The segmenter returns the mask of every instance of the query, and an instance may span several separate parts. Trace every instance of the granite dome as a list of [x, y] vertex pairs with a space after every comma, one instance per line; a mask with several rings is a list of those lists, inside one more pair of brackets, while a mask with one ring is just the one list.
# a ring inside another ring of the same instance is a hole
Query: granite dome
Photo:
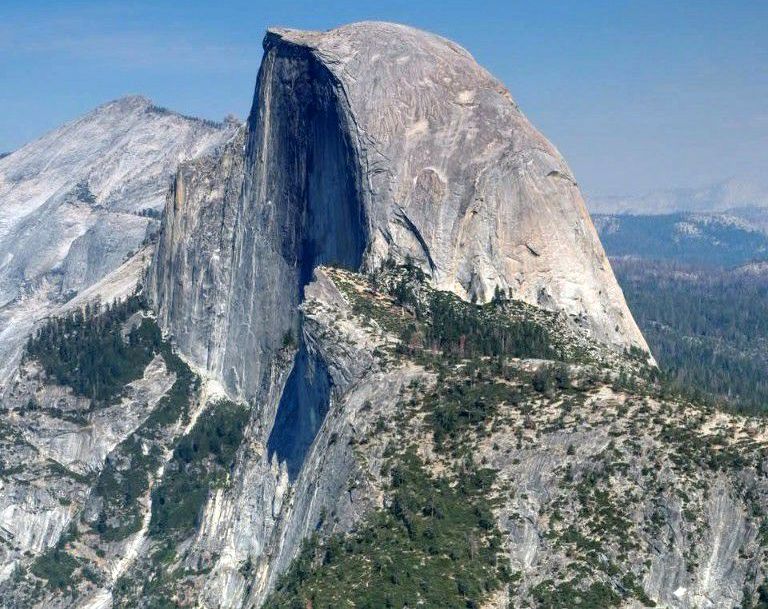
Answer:
[[358, 162], [360, 196], [370, 230], [365, 265], [373, 268], [389, 255], [414, 257], [432, 275], [436, 285], [470, 299], [488, 301], [498, 286], [518, 298], [574, 315], [602, 341], [624, 346], [645, 346], [612, 273], [572, 173], [557, 149], [529, 123], [508, 91], [463, 48], [447, 39], [412, 28], [391, 23], [361, 22], [322, 33], [276, 28], [268, 30], [264, 44], [267, 56], [283, 57], [302, 48], [331, 74]]

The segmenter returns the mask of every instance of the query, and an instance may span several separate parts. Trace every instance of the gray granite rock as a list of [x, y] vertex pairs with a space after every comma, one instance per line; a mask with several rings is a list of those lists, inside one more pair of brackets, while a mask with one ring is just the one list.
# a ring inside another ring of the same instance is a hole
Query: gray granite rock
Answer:
[[119, 266], [131, 252], [136, 250], [149, 233], [156, 231], [169, 179], [180, 162], [196, 157], [229, 138], [236, 127], [231, 122], [217, 123], [183, 116], [153, 105], [149, 99], [133, 96], [112, 101], [18, 149], [13, 154], [0, 159], [0, 385], [11, 375], [27, 334], [36, 321], [79, 292], [88, 288]]
[[573, 175], [558, 151], [528, 121], [503, 85], [475, 62], [466, 50], [446, 39], [400, 25], [364, 21], [324, 33], [279, 29], [270, 30], [265, 41], [268, 61], [304, 52], [330, 73], [357, 164], [360, 203], [369, 231], [365, 264], [372, 268], [391, 255], [400, 258], [410, 255], [432, 273], [436, 285], [467, 298], [488, 301], [497, 287], [512, 291], [515, 297], [577, 316], [600, 340], [622, 346], [646, 346], [627, 308], [591, 222]]
[[570, 171], [556, 149], [532, 127], [503, 86], [454, 43], [414, 29], [386, 23], [359, 23], [323, 33], [270, 29], [246, 133], [212, 157], [181, 167], [166, 205], [160, 246], [149, 276], [150, 291], [161, 320], [185, 352], [220, 377], [234, 394], [254, 397], [263, 387], [270, 360], [287, 332], [297, 332], [296, 307], [313, 268], [324, 263], [373, 270], [389, 258], [414, 260], [428, 272], [436, 286], [472, 300], [489, 301], [497, 288], [539, 306], [563, 311], [600, 341], [622, 348], [647, 347], [627, 308]]
[[[415, 442], [425, 460], [439, 469], [430, 433], [417, 412], [395, 423], [419, 387], [432, 387], [436, 375], [391, 349], [399, 339], [355, 310], [356, 296], [376, 299], [365, 277], [329, 267], [373, 270], [389, 259], [411, 259], [428, 273], [432, 284], [469, 300], [487, 301], [497, 288], [541, 307], [561, 311], [554, 331], [560, 338], [610, 347], [596, 387], [578, 400], [569, 392], [529, 397], [530, 403], [502, 405], [500, 418], [471, 444], [472, 458], [497, 470], [504, 490], [494, 511], [519, 585], [489, 599], [489, 608], [513, 605], [584, 558], [565, 537], [570, 525], [600, 547], [599, 562], [634, 574], [639, 588], [660, 606], [687, 609], [738, 605], [765, 575], [765, 556], [759, 532], [767, 490], [763, 458], [767, 437], [759, 421], [685, 404], [669, 403], [612, 387], [610, 363], [621, 359], [616, 350], [646, 346], [627, 309], [570, 172], [557, 151], [528, 123], [506, 90], [455, 43], [392, 23], [360, 23], [324, 33], [269, 30], [249, 122], [210, 154], [180, 165], [166, 200], [160, 235], [145, 280], [159, 322], [203, 381], [194, 399], [194, 415], [204, 417], [210, 404], [224, 397], [249, 402], [250, 419], [225, 483], [211, 486], [194, 532], [175, 540], [173, 565], [153, 565], [159, 544], [146, 534], [152, 503], [143, 502], [145, 527], [126, 545], [93, 562], [110, 575], [67, 596], [52, 590], [37, 606], [109, 608], [118, 581], [139, 586], [158, 568], [184, 574], [173, 598], [184, 606], [259, 607], [309, 534], [349, 531], [384, 502], [386, 487], [382, 466], [386, 446], [406, 440]], [[156, 361], [128, 391], [122, 423], [107, 414], [90, 419], [88, 430], [27, 416], [8, 440], [16, 462], [44, 452], [77, 474], [97, 470], [106, 452], [168, 388], [169, 378]], [[1, 497], [9, 522], [29, 502], [27, 523], [40, 531], [8, 552], [9, 565], [26, 548], [34, 555], [50, 545], [82, 507], [89, 487], [75, 478], [50, 496], [15, 479]], [[140, 270], [142, 253], [102, 283], [123, 285]], [[86, 239], [70, 247], [71, 265], [87, 266], [93, 244]], [[542, 365], [542, 360], [518, 360], [522, 380]], [[85, 538], [76, 549], [82, 558], [96, 553]], [[750, 464], [734, 462], [731, 453], [750, 455]], [[156, 484], [167, 474], [162, 466], [151, 475]], [[57, 400], [61, 388], [38, 389]], [[27, 395], [20, 385], [14, 412]], [[108, 245], [111, 230], [95, 240]], [[72, 302], [84, 303], [88, 289]]]

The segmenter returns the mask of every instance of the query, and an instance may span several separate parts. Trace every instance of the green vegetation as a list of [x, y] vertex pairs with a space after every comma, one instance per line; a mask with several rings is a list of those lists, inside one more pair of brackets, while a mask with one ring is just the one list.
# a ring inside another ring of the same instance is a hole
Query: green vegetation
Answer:
[[174, 542], [167, 539], [164, 543], [153, 545], [139, 568], [131, 573], [121, 576], [115, 583], [113, 590], [113, 608], [118, 609], [132, 609], [139, 607], [146, 609], [178, 609], [180, 605], [175, 600], [180, 586], [192, 585], [188, 578], [203, 573], [179, 564]]
[[151, 318], [137, 316], [134, 323], [131, 316], [142, 311], [144, 304], [139, 296], [134, 295], [124, 301], [118, 301], [104, 307], [88, 305], [66, 317], [50, 319], [27, 343], [27, 356], [40, 362], [49, 377], [72, 388], [77, 395], [91, 398], [95, 405], [108, 402], [119, 396], [126, 384], [141, 377], [146, 367], [155, 355], [161, 354], [169, 373], [176, 375], [174, 383], [144, 423], [111, 453], [95, 484], [94, 493], [101, 498], [101, 508], [94, 528], [105, 541], [115, 541], [123, 539], [139, 530], [142, 522], [142, 507], [139, 500], [148, 493], [151, 476], [160, 465], [169, 428], [188, 417], [190, 395], [199, 380], [163, 339], [160, 329]]
[[753, 601], [751, 593], [750, 595], [748, 590], [744, 590], [744, 598], [742, 604], [742, 609], [768, 609], [768, 581], [758, 586], [756, 597]]
[[[29, 569], [32, 575], [45, 581], [45, 587], [60, 591], [72, 591], [83, 578], [95, 583], [99, 581], [99, 576], [93, 568], [92, 563], [86, 558], [73, 556], [67, 549], [77, 538], [76, 526], [70, 525], [69, 529], [61, 536], [56, 544], [38, 557], [31, 565]], [[40, 594], [42, 589], [38, 582], [34, 595]]]
[[689, 470], [695, 466], [706, 468], [716, 471], [721, 470], [725, 471], [729, 470], [740, 471], [757, 465], [756, 457], [748, 442], [743, 442], [737, 446], [730, 446], [722, 436], [701, 434], [697, 428], [677, 425], [663, 425], [660, 431], [660, 439], [676, 447], [676, 453], [670, 455], [673, 464], [682, 471]]
[[[28, 356], [40, 361], [49, 376], [72, 387], [77, 394], [91, 397], [96, 405], [117, 398], [125, 383], [140, 377], [152, 357], [159, 354], [175, 381], [144, 422], [110, 454], [94, 485], [93, 494], [98, 498], [96, 519], [87, 521], [103, 542], [119, 541], [141, 530], [145, 508], [143, 500], [150, 491], [150, 485], [171, 446], [176, 444], [162, 480], [153, 488], [150, 533], [158, 542], [149, 550], [147, 580], [138, 582], [138, 591], [148, 607], [175, 607], [170, 600], [175, 584], [194, 571], [173, 569], [174, 544], [193, 531], [210, 489], [226, 483], [249, 416], [247, 408], [225, 401], [216, 403], [200, 416], [189, 434], [179, 439], [179, 433], [189, 419], [190, 399], [199, 379], [162, 338], [160, 330], [152, 319], [136, 317], [136, 323], [128, 322], [132, 315], [141, 311], [141, 300], [133, 297], [127, 301], [101, 309], [88, 307], [66, 318], [50, 320], [28, 344]], [[89, 569], [65, 550], [66, 540], [34, 562], [32, 572], [56, 589], [70, 587], [83, 577], [91, 578]], [[117, 606], [134, 606], [130, 580], [122, 579], [115, 588]]]
[[73, 575], [80, 565], [78, 561], [65, 551], [60, 543], [39, 557], [32, 565], [31, 570], [36, 577], [46, 580], [50, 587], [60, 589], [65, 589], [71, 586], [73, 582]]
[[43, 367], [47, 375], [61, 384], [71, 387], [75, 394], [101, 402], [109, 401], [120, 393], [125, 384], [140, 377], [156, 351], [161, 340], [159, 329], [153, 324], [141, 324], [123, 336], [123, 326], [130, 316], [142, 309], [143, 303], [137, 295], [107, 306], [101, 311], [89, 304], [83, 309], [78, 309], [68, 316], [52, 318], [29, 339], [26, 349], [27, 356], [38, 361]]
[[544, 327], [530, 320], [516, 320], [504, 313], [504, 304], [498, 301], [482, 306], [464, 302], [450, 292], [433, 291], [429, 294], [428, 303], [424, 310], [417, 308], [418, 318], [428, 321], [420, 327], [410, 326], [403, 337], [405, 343], [411, 345], [416, 341], [428, 349], [461, 358], [470, 358], [478, 356], [495, 356], [553, 358], [558, 356]]
[[538, 609], [570, 609], [575, 606], [581, 609], [605, 609], [618, 606], [622, 598], [611, 587], [601, 582], [593, 581], [587, 587], [576, 579], [556, 584], [550, 580], [541, 583], [532, 590], [532, 596]]
[[[435, 450], [445, 460], [442, 476], [432, 474], [405, 437], [390, 441], [383, 473], [389, 473], [385, 507], [368, 514], [353, 532], [325, 537], [320, 533], [307, 543], [264, 606], [273, 609], [311, 606], [315, 609], [345, 606], [362, 608], [415, 607], [450, 609], [478, 607], [505, 583], [512, 581], [492, 507], [496, 496], [495, 471], [474, 462], [471, 455], [472, 437], [482, 435], [492, 425], [502, 404], [519, 404], [523, 392], [519, 386], [504, 379], [510, 370], [505, 361], [512, 357], [556, 357], [559, 352], [544, 325], [511, 311], [520, 305], [499, 297], [484, 307], [462, 301], [455, 296], [430, 289], [417, 269], [407, 266], [388, 269], [370, 279], [370, 291], [337, 278], [356, 313], [399, 337], [396, 356], [422, 362], [438, 373], [439, 380], [434, 390], [414, 382], [410, 400], [404, 399], [395, 428], [422, 434], [420, 428], [431, 431]], [[377, 437], [387, 433], [388, 425], [380, 417], [372, 429]], [[424, 420], [414, 427], [407, 422]]]
[[618, 261], [613, 264], [631, 310], [669, 382], [686, 392], [696, 401], [707, 401], [712, 395], [723, 406], [749, 414], [764, 414], [768, 408], [768, 358], [765, 353], [768, 342], [768, 278], [755, 275], [713, 270], [688, 269], [669, 265]]
[[132, 435], [123, 442], [108, 459], [96, 482], [94, 493], [102, 499], [102, 504], [96, 524], [95, 529], [105, 541], [119, 541], [140, 530], [142, 523], [142, 509], [138, 501], [148, 492], [151, 472], [159, 465], [160, 457], [159, 450], [155, 449], [144, 455], [142, 448], [142, 439], [136, 435]]
[[[170, 345], [162, 340], [161, 332], [153, 320], [145, 318], [129, 332], [127, 344], [123, 340], [123, 322], [141, 302], [135, 296], [124, 303], [106, 308], [114, 316], [111, 322], [100, 319], [106, 314], [91, 311], [91, 317], [83, 316], [75, 327], [91, 329], [82, 331], [93, 339], [93, 344], [122, 345], [127, 351], [120, 347], [106, 350], [96, 365], [95, 360], [89, 360], [90, 371], [87, 375], [75, 367], [71, 372], [72, 378], [80, 378], [94, 387], [111, 387], [110, 394], [119, 393], [118, 379], [127, 383], [130, 377], [140, 377], [144, 370], [137, 367], [140, 360], [145, 365], [158, 353], [162, 356], [168, 371], [176, 376], [174, 383], [145, 422], [113, 451], [96, 481], [94, 493], [101, 498], [101, 509], [94, 528], [106, 541], [115, 541], [123, 539], [139, 530], [142, 522], [142, 507], [138, 501], [148, 493], [150, 478], [161, 462], [166, 429], [188, 416], [190, 394], [196, 388], [197, 378], [189, 368], [173, 351]], [[66, 365], [52, 360], [52, 367], [65, 369]], [[107, 369], [122, 371], [114, 374], [104, 371]], [[109, 383], [99, 381], [109, 378]]]
[[[96, 483], [95, 492], [104, 502], [95, 528], [105, 540], [120, 540], [140, 530], [142, 521], [142, 508], [138, 500], [148, 492], [150, 477], [160, 465], [163, 449], [163, 430], [188, 416], [190, 394], [195, 389], [198, 379], [185, 363], [175, 354], [166, 342], [158, 345], [169, 371], [175, 373], [176, 379], [170, 390], [163, 397], [155, 409], [140, 428], [119, 445], [108, 459]], [[144, 320], [142, 324], [157, 327], [151, 320]]]
[[189, 434], [181, 438], [177, 444], [160, 483], [152, 491], [152, 510], [149, 533], [158, 543], [153, 545], [143, 570], [144, 577], [122, 577], [115, 586], [115, 607], [135, 607], [137, 598], [141, 598], [143, 607], [161, 608], [177, 606], [171, 599], [177, 586], [188, 576], [194, 576], [195, 572], [174, 564], [176, 560], [175, 548], [178, 542], [193, 533], [210, 490], [225, 484], [233, 465], [236, 452], [241, 443], [249, 412], [242, 406], [226, 401], [220, 401], [201, 414]]
[[[758, 452], [746, 436], [731, 445], [721, 433], [701, 433], [710, 411], [684, 403], [660, 405], [644, 398], [670, 390], [645, 368], [641, 354], [615, 355], [613, 368], [569, 365], [591, 351], [569, 350], [546, 314], [507, 299], [500, 291], [490, 304], [479, 306], [429, 288], [417, 268], [395, 267], [365, 279], [346, 274], [344, 292], [364, 322], [390, 331], [376, 353], [380, 362], [409, 360], [423, 365], [430, 371], [399, 389], [397, 404], [385, 403], [379, 413], [368, 400], [360, 418], [362, 438], [330, 433], [328, 444], [353, 451], [362, 466], [383, 460], [380, 480], [373, 466], [345, 481], [349, 491], [370, 484], [384, 494], [381, 507], [368, 512], [346, 533], [332, 533], [342, 516], [323, 511], [315, 530], [265, 603], [267, 609], [387, 608], [463, 609], [484, 607], [492, 594], [509, 583], [513, 601], [545, 609], [617, 607], [635, 599], [647, 607], [655, 606], [640, 583], [651, 568], [650, 542], [663, 544], [678, 507], [688, 569], [695, 569], [698, 527], [705, 527], [700, 504], [712, 490], [702, 478], [717, 470], [728, 476], [759, 467]], [[221, 400], [202, 413], [187, 435], [180, 437], [196, 378], [163, 340], [149, 319], [130, 332], [162, 356], [177, 380], [148, 420], [111, 455], [94, 491], [103, 500], [95, 527], [104, 541], [119, 540], [140, 528], [141, 503], [164, 456], [171, 455], [161, 480], [151, 489], [152, 511], [146, 550], [114, 586], [114, 607], [172, 608], [186, 602], [219, 557], [187, 552], [210, 492], [228, 484], [249, 415], [247, 407]], [[539, 509], [540, 548], [547, 561], [542, 571], [511, 575], [497, 518], [507, 526], [535, 516], [531, 510]], [[38, 559], [32, 571], [56, 588], [86, 576], [87, 559], [68, 555], [61, 547]], [[765, 540], [768, 520], [755, 489], [750, 517]], [[765, 585], [744, 600], [743, 609], [768, 608]], [[248, 586], [255, 580], [254, 566], [250, 558], [238, 567]], [[285, 333], [283, 347], [296, 347], [293, 331]], [[543, 358], [546, 362], [515, 362], [513, 358]], [[664, 496], [670, 480], [675, 480], [673, 497]], [[539, 475], [546, 483], [530, 484], [528, 475]], [[489, 467], [504, 462], [504, 475]], [[516, 591], [515, 586], [523, 576], [527, 584]], [[551, 486], [549, 472], [559, 476]]]
[[[399, 267], [372, 277], [370, 290], [350, 282], [344, 290], [359, 315], [370, 318], [401, 339], [396, 348], [397, 360], [405, 358], [423, 364], [436, 374], [435, 385], [414, 382], [404, 396], [393, 427], [398, 431], [419, 413], [417, 426], [432, 432], [435, 461], [456, 471], [469, 462], [480, 479], [490, 470], [482, 469], [489, 442], [495, 451], [521, 451], [527, 443], [534, 447], [540, 434], [580, 428], [587, 396], [600, 386], [611, 385], [617, 391], [641, 395], [658, 395], [671, 392], [636, 349], [613, 359], [597, 374], [604, 355], [586, 344], [569, 345], [570, 334], [557, 335], [563, 323], [532, 307], [507, 299], [499, 291], [492, 302], [481, 306], [461, 301], [455, 296], [435, 291], [424, 285], [417, 271]], [[628, 517], [637, 498], [614, 488], [614, 480], [626, 476], [627, 461], [611, 442], [602, 459], [595, 459], [595, 471], [576, 471], [569, 465], [577, 453], [573, 444], [564, 449], [569, 466], [564, 468], [562, 504], [555, 500], [545, 541], [568, 560], [561, 569], [529, 591], [531, 606], [563, 609], [575, 606], [591, 608], [618, 606], [629, 599], [637, 599], [645, 606], [655, 606], [638, 582], [643, 569], [627, 567], [627, 556], [642, 551], [634, 523]], [[336, 600], [315, 579], [319, 571], [335, 587], [337, 574], [328, 571], [321, 558], [328, 544], [319, 537], [304, 552], [284, 586], [281, 608], [292, 598], [296, 607], [330, 605]], [[363, 597], [368, 588], [348, 592], [355, 606], [386, 606], [386, 599]], [[494, 488], [484, 494], [491, 501], [505, 502], [504, 493], [517, 493], [517, 489]], [[517, 439], [515, 449], [505, 442], [491, 442], [489, 435], [508, 434]], [[553, 360], [533, 366], [512, 361], [514, 357]], [[391, 606], [412, 606], [414, 599], [396, 597]], [[392, 429], [380, 418], [374, 429], [377, 435]], [[618, 421], [627, 417], [626, 405], [608, 417]], [[439, 575], [426, 585], [441, 587]], [[544, 420], [535, 413], [539, 409], [548, 411]], [[458, 481], [466, 480], [469, 474], [459, 474]], [[348, 538], [341, 537], [338, 543], [349, 544]], [[489, 512], [491, 527], [496, 517]]]
[[423, 272], [413, 265], [397, 266], [390, 264], [367, 279], [368, 285], [362, 292], [342, 275], [335, 278], [336, 283], [349, 299], [355, 314], [376, 322], [379, 326], [400, 339], [397, 355], [419, 360], [423, 363], [437, 363], [452, 364], [463, 360], [487, 357], [503, 358], [516, 357], [551, 359], [566, 359], [545, 319], [551, 322], [554, 315], [521, 302], [509, 299], [498, 290], [495, 298], [484, 306], [466, 302], [452, 293], [433, 289], [429, 285]]
[[227, 401], [221, 401], [211, 407], [210, 411], [202, 414], [189, 434], [181, 439], [174, 450], [173, 457], [167, 466], [162, 482], [152, 491], [152, 516], [150, 524], [150, 534], [154, 536], [174, 534], [186, 534], [194, 529], [210, 489], [224, 483], [233, 464], [235, 453], [241, 442], [249, 413], [244, 407]]
[[348, 535], [335, 535], [326, 540], [315, 538], [305, 545], [290, 569], [280, 580], [275, 591], [264, 605], [265, 609], [282, 609], [311, 606], [315, 609], [335, 609], [344, 606], [368, 609], [414, 607], [429, 609], [462, 609], [479, 607], [486, 596], [510, 577], [501, 550], [501, 537], [485, 496], [494, 476], [467, 471], [457, 486], [446, 479], [431, 476], [413, 451], [409, 450], [391, 466], [390, 505], [368, 516], [356, 531]]
[[480, 381], [474, 382], [455, 382], [445, 383], [435, 392], [424, 399], [423, 408], [428, 414], [427, 419], [431, 424], [436, 445], [440, 448], [448, 441], [459, 443], [466, 435], [466, 431], [480, 431], [487, 422], [492, 418], [501, 402], [515, 404], [520, 401], [520, 392], [506, 384], [493, 381]]
[[548, 332], [542, 325], [524, 317], [515, 318], [508, 310], [508, 306], [522, 305], [508, 300], [498, 291], [493, 301], [485, 305], [477, 305], [465, 302], [452, 293], [425, 288], [423, 273], [414, 267], [407, 266], [398, 268], [399, 277], [389, 291], [399, 306], [411, 309], [415, 317], [414, 323], [406, 325], [401, 331], [401, 339], [407, 351], [413, 352], [414, 348], [422, 348], [448, 356], [463, 359], [483, 356], [510, 357], [555, 358], [559, 355]]

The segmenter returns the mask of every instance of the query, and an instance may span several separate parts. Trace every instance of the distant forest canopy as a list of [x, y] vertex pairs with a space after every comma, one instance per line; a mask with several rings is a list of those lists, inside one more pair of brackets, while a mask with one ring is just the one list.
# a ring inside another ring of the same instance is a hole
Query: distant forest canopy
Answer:
[[658, 215], [610, 215], [594, 214], [593, 220], [607, 254], [611, 257], [635, 257], [647, 260], [663, 260], [692, 265], [712, 267], [728, 267], [768, 258], [768, 209], [746, 208], [726, 213], [696, 213], [686, 212]]
[[756, 263], [737, 268], [701, 268], [666, 262], [656, 262], [633, 259], [613, 259], [612, 265], [633, 314], [661, 367], [675, 383], [693, 393], [710, 393], [735, 411], [768, 414], [768, 263]]

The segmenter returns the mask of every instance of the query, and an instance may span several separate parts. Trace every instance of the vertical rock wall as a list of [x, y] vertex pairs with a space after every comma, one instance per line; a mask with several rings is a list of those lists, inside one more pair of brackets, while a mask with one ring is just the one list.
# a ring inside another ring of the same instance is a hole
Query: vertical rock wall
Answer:
[[357, 268], [375, 268], [388, 258], [413, 258], [432, 278], [435, 285], [469, 299], [485, 301], [499, 288], [522, 300], [564, 312], [599, 340], [619, 348], [647, 347], [628, 310], [590, 220], [572, 174], [557, 150], [527, 121], [507, 91], [460, 47], [439, 37], [394, 24], [360, 23], [323, 33], [269, 30], [247, 131], [213, 158], [182, 167], [168, 201], [162, 240], [150, 275], [150, 290], [164, 326], [172, 332], [182, 349], [219, 377], [234, 394], [252, 397], [264, 391], [270, 360], [288, 332], [298, 335], [297, 304], [314, 268], [322, 262]]
[[[250, 443], [234, 475], [235, 487], [209, 504], [194, 552], [223, 556], [206, 583], [204, 597], [233, 607], [244, 594], [258, 603], [316, 522], [322, 506], [343, 503], [339, 490], [353, 464], [335, 455], [329, 435], [342, 390], [332, 361], [318, 345], [327, 339], [314, 334], [299, 312], [305, 288], [318, 264], [338, 265], [357, 270], [375, 268], [389, 258], [415, 260], [439, 288], [451, 290], [466, 299], [487, 300], [498, 286], [517, 298], [564, 312], [598, 339], [619, 349], [646, 345], [628, 311], [567, 166], [554, 148], [529, 124], [507, 92], [462, 49], [438, 37], [400, 26], [364, 23], [321, 34], [273, 29], [267, 34], [251, 114], [244, 130], [212, 156], [181, 167], [167, 200], [160, 241], [148, 277], [148, 291], [160, 321], [186, 356], [224, 384], [231, 396], [251, 400], [256, 406], [248, 434]], [[250, 593], [238, 567], [252, 559], [257, 573]], [[377, 394], [377, 408], [387, 401]]]
[[332, 76], [307, 50], [289, 45], [270, 46], [268, 39], [247, 130], [214, 157], [181, 168], [167, 203], [161, 243], [150, 273], [150, 291], [164, 326], [172, 332], [180, 347], [200, 364], [218, 374], [233, 393], [251, 397], [264, 390], [271, 357], [289, 335], [298, 336], [298, 303], [315, 267], [324, 262], [358, 269], [362, 264], [368, 231], [360, 200], [359, 167]]

